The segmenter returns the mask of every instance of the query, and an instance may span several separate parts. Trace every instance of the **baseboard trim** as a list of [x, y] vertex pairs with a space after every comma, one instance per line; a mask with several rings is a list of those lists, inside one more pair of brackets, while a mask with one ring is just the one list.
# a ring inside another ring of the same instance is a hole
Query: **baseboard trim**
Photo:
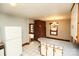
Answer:
[[22, 45], [22, 46], [29, 45], [31, 43], [27, 43], [27, 42], [23, 44]]
[[67, 40], [58, 38], [46, 37], [46, 38], [58, 40], [69, 42], [71, 41], [69, 40]]

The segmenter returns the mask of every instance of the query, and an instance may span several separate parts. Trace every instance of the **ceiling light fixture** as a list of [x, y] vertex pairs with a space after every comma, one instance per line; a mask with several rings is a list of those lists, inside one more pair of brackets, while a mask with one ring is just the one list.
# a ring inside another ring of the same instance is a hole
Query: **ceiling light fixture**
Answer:
[[57, 26], [60, 25], [56, 22], [55, 15], [53, 18], [54, 20], [52, 24], [50, 24], [54, 26], [57, 25]]
[[16, 6], [16, 3], [10, 3], [11, 6]]

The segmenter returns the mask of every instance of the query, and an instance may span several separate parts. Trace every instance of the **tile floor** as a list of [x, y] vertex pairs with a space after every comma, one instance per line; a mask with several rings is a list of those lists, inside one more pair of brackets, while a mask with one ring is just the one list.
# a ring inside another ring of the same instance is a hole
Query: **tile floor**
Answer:
[[[40, 47], [39, 49], [40, 43], [36, 41], [33, 41], [28, 45], [23, 46], [23, 56], [41, 56], [40, 53]], [[74, 47], [72, 43], [68, 42], [62, 41], [63, 42], [62, 45], [64, 45], [63, 52], [63, 56], [79, 56], [79, 48], [76, 48], [75, 45]], [[55, 43], [55, 39], [53, 42], [53, 40], [50, 42]], [[61, 42], [58, 40], [56, 40], [56, 42]]]
[[23, 56], [41, 56], [40, 53], [40, 47], [39, 49], [40, 43], [36, 41], [32, 41], [29, 45], [25, 45], [23, 48]]

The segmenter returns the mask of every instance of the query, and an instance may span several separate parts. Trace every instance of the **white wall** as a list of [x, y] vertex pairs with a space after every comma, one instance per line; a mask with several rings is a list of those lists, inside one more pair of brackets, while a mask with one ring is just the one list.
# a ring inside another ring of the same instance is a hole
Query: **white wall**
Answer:
[[77, 32], [77, 20], [78, 8], [78, 4], [75, 4], [75, 5], [71, 13], [71, 36], [74, 37], [72, 38], [76, 40]]
[[[4, 14], [0, 13], [0, 28], [6, 26], [21, 26], [22, 28], [22, 39], [23, 37], [22, 42], [24, 43], [29, 42], [29, 20], [25, 18], [18, 17], [9, 15], [8, 14]], [[0, 35], [0, 41], [2, 39], [1, 36], [1, 32]]]

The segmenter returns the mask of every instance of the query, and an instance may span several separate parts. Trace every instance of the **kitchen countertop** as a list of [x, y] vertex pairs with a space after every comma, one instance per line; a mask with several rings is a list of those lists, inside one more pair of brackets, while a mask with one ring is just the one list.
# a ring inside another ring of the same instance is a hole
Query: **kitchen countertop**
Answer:
[[65, 43], [62, 41], [52, 39], [44, 38], [39, 38], [38, 40], [41, 42], [43, 42], [47, 44], [60, 46], [63, 47], [64, 47]]
[[38, 40], [41, 42], [43, 42], [47, 44], [58, 46], [65, 48], [63, 49], [70, 47], [68, 46], [72, 46], [73, 49], [73, 45], [69, 42], [61, 41], [53, 39], [45, 38], [39, 38]]

